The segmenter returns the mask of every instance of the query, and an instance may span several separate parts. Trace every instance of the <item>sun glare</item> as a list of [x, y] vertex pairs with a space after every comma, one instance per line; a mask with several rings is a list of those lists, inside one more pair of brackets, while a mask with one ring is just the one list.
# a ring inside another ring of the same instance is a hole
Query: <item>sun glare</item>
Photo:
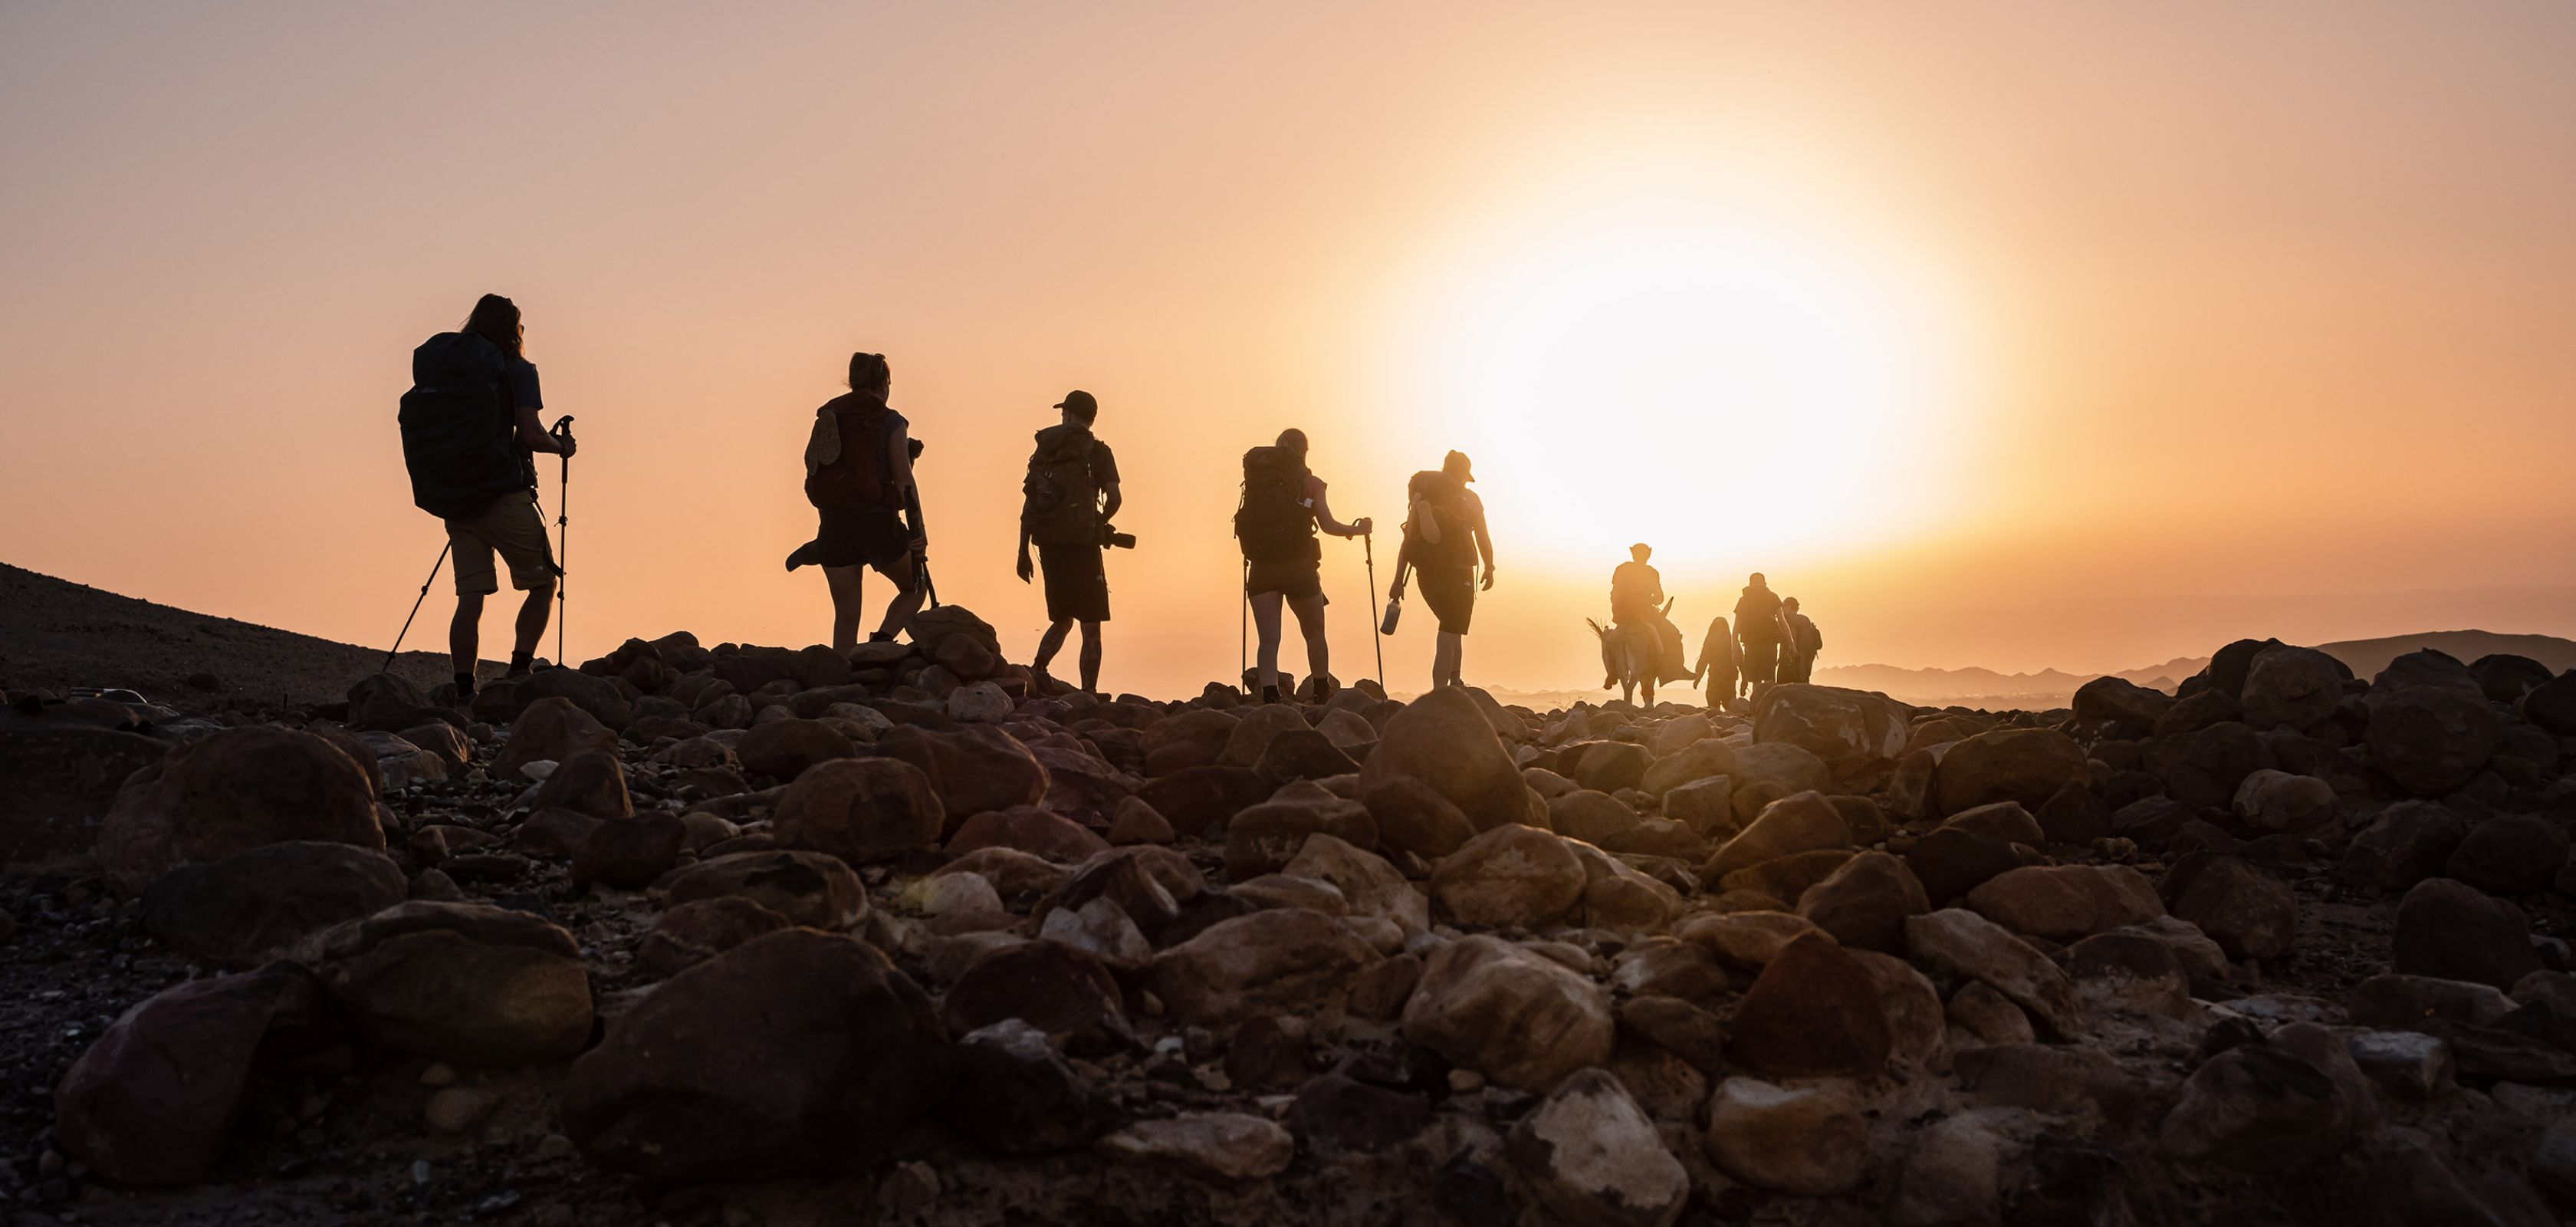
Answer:
[[1445, 307], [1423, 311], [1430, 335], [1418, 348], [1421, 428], [1471, 453], [1498, 538], [1550, 562], [1605, 566], [1635, 540], [1655, 543], [1659, 562], [1796, 566], [1825, 551], [1900, 537], [1921, 522], [1938, 476], [1935, 452], [1955, 414], [1941, 347], [1918, 288], [1901, 275], [1795, 231], [1696, 223], [1572, 228], [1506, 243], [1507, 254], [1446, 278]]

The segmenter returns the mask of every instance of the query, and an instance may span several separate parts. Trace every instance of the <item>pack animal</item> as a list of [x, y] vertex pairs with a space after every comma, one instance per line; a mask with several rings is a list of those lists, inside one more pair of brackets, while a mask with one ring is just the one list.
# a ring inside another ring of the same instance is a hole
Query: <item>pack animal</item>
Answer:
[[[1663, 649], [1654, 622], [1642, 619], [1607, 626], [1587, 618], [1587, 623], [1600, 642], [1605, 673], [1604, 690], [1614, 686], [1621, 688], [1623, 700], [1635, 703], [1642, 689], [1643, 705], [1653, 706], [1656, 686], [1663, 675]], [[1661, 612], [1668, 614], [1674, 601], [1667, 599]]]

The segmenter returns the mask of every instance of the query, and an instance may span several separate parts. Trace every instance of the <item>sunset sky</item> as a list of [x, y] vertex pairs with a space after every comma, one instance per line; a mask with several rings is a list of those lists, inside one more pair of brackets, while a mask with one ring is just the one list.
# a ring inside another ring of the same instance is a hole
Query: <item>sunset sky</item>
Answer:
[[[2148, 665], [2250, 634], [2309, 641], [2464, 627], [2576, 636], [2576, 4], [1987, 4], [56, 4], [11, 0], [0, 29], [0, 560], [144, 598], [364, 644], [389, 642], [442, 538], [409, 500], [393, 418], [413, 347], [493, 290], [521, 303], [552, 415], [577, 414], [569, 584], [573, 657], [602, 654], [629, 633], [800, 645], [828, 637], [824, 581], [779, 562], [814, 526], [799, 486], [805, 430], [854, 349], [885, 351], [918, 438], [939, 595], [987, 616], [1024, 660], [1043, 609], [1009, 566], [1023, 459], [1065, 390], [1092, 390], [1127, 480], [1105, 686], [1173, 697], [1234, 672], [1240, 560], [1228, 531], [1243, 449], [1301, 425], [1340, 515], [1380, 517], [1378, 580], [1390, 578], [1404, 477], [1457, 446], [1474, 455], [1500, 558], [1466, 651], [1467, 680], [1518, 689], [1589, 685], [1610, 567], [1650, 541], [1691, 639], [1755, 569], [1807, 602], [1835, 663], [2101, 670]], [[1325, 542], [1337, 673], [1368, 673], [1373, 608], [1358, 543]], [[1417, 607], [1385, 652], [1396, 690], [1424, 684], [1431, 620]]]

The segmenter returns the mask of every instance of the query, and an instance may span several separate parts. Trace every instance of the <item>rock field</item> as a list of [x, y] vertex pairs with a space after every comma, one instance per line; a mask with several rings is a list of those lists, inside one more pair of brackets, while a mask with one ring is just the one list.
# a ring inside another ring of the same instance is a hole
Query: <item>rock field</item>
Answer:
[[835, 652], [632, 639], [606, 658], [487, 687], [460, 709], [399, 676], [364, 677], [336, 704], [201, 711], [12, 689], [0, 751], [0, 1223], [1050, 1224], [2553, 1224], [2576, 1212], [2575, 679], [2519, 657], [2403, 656], [2369, 680], [2316, 650], [2243, 640], [2170, 695], [2105, 677], [2051, 712], [1915, 708], [1869, 692], [1785, 685], [1742, 712], [1611, 704], [1536, 714], [1457, 688], [1397, 704], [1362, 683], [1321, 702], [1252, 706], [1218, 685], [1183, 703], [1085, 696], [1003, 661], [991, 627], [954, 605], [919, 615], [906, 642]]

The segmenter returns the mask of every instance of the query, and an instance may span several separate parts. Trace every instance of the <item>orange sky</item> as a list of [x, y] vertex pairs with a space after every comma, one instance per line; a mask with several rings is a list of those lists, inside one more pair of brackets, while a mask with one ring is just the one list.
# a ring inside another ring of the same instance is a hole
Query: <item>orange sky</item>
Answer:
[[[570, 562], [574, 656], [635, 633], [802, 644], [826, 635], [822, 580], [777, 567], [813, 523], [798, 488], [803, 432], [853, 347], [885, 351], [919, 438], [941, 595], [984, 613], [1023, 656], [1042, 606], [1008, 571], [1021, 460], [1065, 389], [1097, 392], [1143, 550], [1113, 555], [1109, 687], [1176, 695], [1234, 670], [1236, 560], [1228, 530], [1241, 449], [1300, 424], [1342, 515], [1398, 516], [1402, 478], [1456, 445], [1476, 454], [1502, 563], [1468, 646], [1469, 679], [1525, 689], [1585, 684], [1610, 566], [1648, 539], [1692, 633], [1758, 567], [1817, 615], [1831, 662], [2106, 670], [2154, 663], [2248, 633], [2311, 641], [2456, 626], [2576, 635], [2576, 336], [2576, 8], [2559, 5], [1363, 5], [577, 6], [12, 5], [0, 26], [0, 559], [135, 595], [363, 643], [390, 638], [441, 538], [408, 500], [392, 418], [412, 347], [491, 289], [522, 303], [552, 412], [579, 415]], [[1356, 544], [1326, 543], [1339, 672], [1365, 672], [1371, 609]], [[1429, 621], [1416, 609], [1386, 655], [1399, 690], [1426, 673]]]

